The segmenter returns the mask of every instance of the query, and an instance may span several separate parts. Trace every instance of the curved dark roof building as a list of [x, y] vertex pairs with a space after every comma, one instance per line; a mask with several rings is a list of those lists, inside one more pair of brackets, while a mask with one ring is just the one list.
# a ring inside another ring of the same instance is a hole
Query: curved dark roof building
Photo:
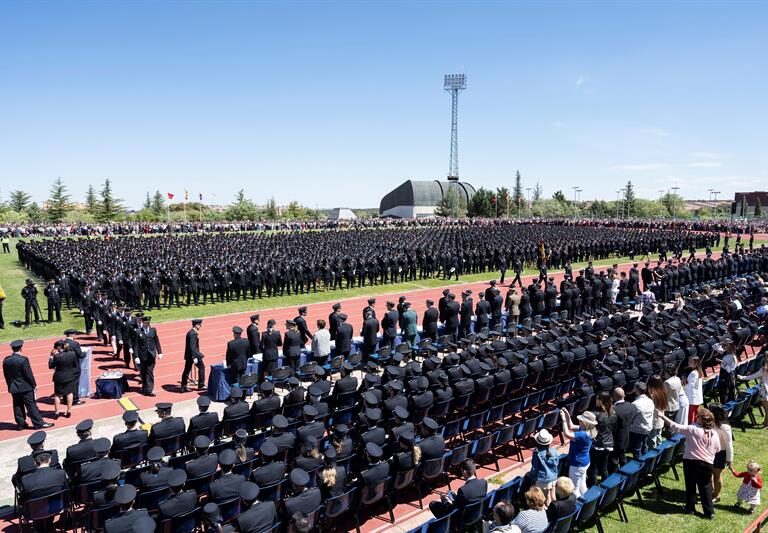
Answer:
[[412, 218], [433, 216], [436, 208], [445, 193], [451, 188], [455, 189], [466, 203], [475, 193], [475, 188], [467, 182], [447, 181], [407, 180], [382, 198], [380, 205], [380, 215], [402, 218]]

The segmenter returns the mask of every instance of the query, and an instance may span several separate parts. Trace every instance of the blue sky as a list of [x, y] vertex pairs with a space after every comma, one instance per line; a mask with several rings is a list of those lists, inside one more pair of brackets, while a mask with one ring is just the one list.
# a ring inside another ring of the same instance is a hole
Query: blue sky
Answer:
[[0, 187], [3, 196], [16, 187], [30, 191], [37, 200], [45, 200], [50, 183], [60, 175], [80, 200], [89, 183], [99, 184], [108, 176], [128, 206], [138, 207], [147, 191], [202, 194], [209, 203], [227, 203], [240, 187], [259, 204], [272, 195], [282, 204], [294, 199], [312, 207], [371, 207], [405, 178], [434, 179], [447, 175], [449, 158], [450, 96], [441, 90], [444, 73], [466, 72], [469, 87], [459, 98], [460, 177], [480, 187], [512, 186], [515, 169], [520, 169], [526, 187], [540, 181], [547, 196], [579, 184], [582, 199], [612, 199], [629, 178], [642, 196], [657, 197], [659, 190], [677, 185], [686, 198], [709, 198], [708, 188], [720, 190], [722, 199], [738, 190], [765, 189], [768, 182], [766, 115], [768, 87], [768, 2], [14, 2], [0, 2]]

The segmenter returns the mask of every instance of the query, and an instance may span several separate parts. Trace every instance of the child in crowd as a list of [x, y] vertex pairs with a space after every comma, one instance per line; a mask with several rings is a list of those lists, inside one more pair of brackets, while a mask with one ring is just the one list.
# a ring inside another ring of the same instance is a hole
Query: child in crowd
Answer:
[[742, 483], [739, 488], [737, 494], [737, 501], [735, 505], [738, 507], [744, 502], [750, 505], [749, 512], [753, 514], [755, 509], [760, 503], [760, 493], [763, 483], [760, 473], [761, 469], [759, 464], [754, 461], [750, 461], [747, 465], [747, 470], [744, 472], [737, 472], [733, 470], [732, 466], [729, 466], [730, 471], [735, 477], [742, 478]]
[[542, 429], [534, 437], [536, 442], [537, 448], [532, 457], [531, 468], [528, 474], [531, 484], [540, 488], [546, 497], [546, 506], [555, 499], [554, 486], [558, 476], [559, 459], [559, 455], [556, 448], [550, 446], [553, 439], [548, 430]]

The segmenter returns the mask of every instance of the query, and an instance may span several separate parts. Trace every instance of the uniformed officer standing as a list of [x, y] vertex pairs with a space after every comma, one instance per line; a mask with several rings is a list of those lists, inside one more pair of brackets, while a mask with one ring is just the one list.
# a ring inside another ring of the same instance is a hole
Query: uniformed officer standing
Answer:
[[28, 326], [30, 325], [31, 312], [34, 311], [35, 323], [38, 325], [41, 313], [37, 299], [38, 290], [31, 279], [27, 279], [25, 287], [22, 288], [21, 293], [25, 303], [25, 325]]
[[159, 338], [156, 329], [150, 325], [151, 317], [145, 315], [142, 320], [142, 324], [137, 333], [137, 348], [134, 354], [135, 362], [139, 367], [142, 384], [142, 394], [152, 397], [156, 395], [153, 391], [154, 385], [154, 369], [156, 360], [161, 360], [163, 356]]
[[202, 326], [202, 319], [192, 319], [192, 328], [187, 332], [185, 342], [185, 352], [184, 354], [185, 364], [181, 379], [181, 393], [190, 392], [187, 386], [190, 371], [193, 365], [197, 367], [198, 371], [198, 391], [205, 391], [205, 365], [203, 361], [204, 357], [199, 347], [199, 331]]
[[3, 371], [8, 390], [12, 396], [14, 416], [17, 426], [17, 430], [27, 429], [26, 418], [28, 414], [34, 429], [48, 428], [54, 425], [43, 421], [39, 410], [37, 406], [34, 393], [37, 386], [28, 358], [20, 353], [22, 347], [24, 343], [21, 339], [10, 342], [12, 353], [3, 360]]
[[228, 342], [226, 352], [226, 363], [230, 370], [230, 382], [238, 384], [247, 367], [247, 361], [249, 357], [250, 346], [248, 340], [241, 337], [243, 330], [238, 326], [234, 326], [232, 329], [234, 339]]
[[262, 354], [262, 362], [260, 369], [259, 382], [264, 381], [264, 375], [271, 375], [275, 368], [277, 368], [277, 364], [279, 353], [279, 349], [282, 345], [282, 337], [279, 331], [274, 329], [275, 323], [275, 319], [269, 319], [267, 325], [267, 330], [261, 335], [261, 345], [260, 349]]
[[55, 314], [57, 322], [61, 322], [61, 293], [60, 288], [52, 278], [48, 283], [44, 290], [44, 294], [47, 298], [48, 310], [48, 323], [53, 322], [54, 313]]

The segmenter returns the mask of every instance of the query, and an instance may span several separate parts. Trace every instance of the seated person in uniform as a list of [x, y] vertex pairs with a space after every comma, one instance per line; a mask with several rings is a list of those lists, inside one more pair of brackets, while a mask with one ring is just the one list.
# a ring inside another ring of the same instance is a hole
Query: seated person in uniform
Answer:
[[147, 454], [147, 460], [149, 463], [149, 470], [140, 474], [140, 485], [143, 492], [154, 490], [168, 486], [168, 477], [173, 470], [164, 464], [162, 460], [165, 454], [164, 450], [160, 446], [151, 447]]
[[82, 465], [80, 471], [79, 483], [84, 484], [100, 482], [102, 469], [111, 463], [120, 464], [119, 462], [107, 457], [111, 447], [110, 439], [106, 438], [100, 438], [93, 441], [93, 448], [97, 458], [93, 461]]
[[170, 494], [169, 498], [159, 504], [159, 519], [167, 519], [183, 515], [195, 509], [197, 506], [198, 497], [196, 492], [192, 490], [183, 491], [183, 487], [187, 480], [187, 473], [183, 470], [177, 469], [172, 471], [168, 477], [168, 482], [170, 489]]
[[389, 477], [390, 468], [389, 463], [382, 461], [383, 457], [383, 452], [380, 446], [372, 442], [368, 442], [365, 447], [366, 455], [368, 466], [360, 475], [361, 489], [365, 487], [374, 487]]
[[93, 460], [96, 456], [93, 450], [93, 441], [91, 437], [91, 432], [93, 424], [93, 420], [87, 419], [77, 424], [76, 429], [79, 442], [67, 448], [66, 456], [63, 465], [70, 478], [77, 475], [79, 469], [78, 465], [86, 461]]
[[256, 483], [261, 487], [266, 487], [274, 484], [280, 481], [285, 477], [286, 467], [285, 463], [278, 460], [279, 451], [274, 443], [267, 440], [262, 445], [260, 451], [263, 464], [252, 471], [252, 481]]
[[204, 395], [198, 397], [197, 402], [199, 413], [191, 418], [187, 430], [187, 435], [189, 440], [194, 440], [191, 435], [195, 436], [200, 433], [215, 427], [219, 422], [219, 417], [217, 412], [209, 412], [209, 408], [211, 404], [210, 396]]
[[145, 509], [133, 509], [133, 504], [136, 497], [136, 488], [132, 485], [128, 484], [123, 486], [119, 486], [115, 493], [114, 501], [120, 508], [120, 512], [112, 518], [106, 521], [104, 529], [105, 533], [122, 533], [129, 531], [136, 533], [150, 533], [155, 531], [156, 524]]
[[284, 500], [285, 516], [288, 517], [297, 512], [301, 512], [307, 514], [311, 514], [321, 506], [322, 500], [322, 496], [320, 491], [317, 487], [308, 488], [310, 481], [309, 473], [299, 468], [294, 468], [290, 473], [289, 478], [293, 491], [293, 495]]
[[117, 490], [119, 486], [118, 482], [121, 474], [121, 470], [118, 463], [115, 462], [105, 465], [101, 472], [101, 479], [105, 488], [94, 493], [93, 498], [93, 509], [99, 509], [108, 508], [116, 505], [114, 498]]
[[466, 480], [464, 485], [460, 488], [456, 494], [450, 491], [438, 501], [430, 503], [430, 510], [434, 516], [439, 518], [448, 514], [454, 509], [462, 509], [468, 505], [483, 500], [487, 492], [487, 481], [485, 480], [476, 478], [476, 467], [474, 462], [470, 459], [465, 459], [461, 464], [461, 471], [462, 477]]
[[32, 472], [24, 476], [21, 482], [21, 496], [22, 501], [27, 501], [44, 497], [69, 489], [69, 485], [66, 474], [63, 470], [50, 467], [51, 457], [50, 451], [40, 449], [33, 452], [33, 458], [36, 464], [36, 469]]
[[[21, 479], [26, 475], [34, 471], [37, 467], [34, 459], [32, 453], [38, 450], [43, 450], [46, 437], [45, 431], [37, 431], [28, 437], [27, 442], [31, 449], [30, 455], [19, 457], [17, 463], [17, 470], [12, 479], [14, 486], [18, 487]], [[56, 450], [49, 450], [51, 455], [50, 467], [55, 468], [61, 468]]]
[[148, 432], [140, 428], [138, 411], [132, 410], [123, 413], [122, 418], [126, 427], [126, 431], [115, 435], [112, 444], [110, 452], [110, 457], [117, 457], [126, 450], [148, 444]]
[[223, 503], [239, 497], [239, 487], [245, 480], [244, 476], [232, 473], [236, 457], [235, 451], [229, 449], [225, 449], [218, 455], [218, 459], [220, 468], [220, 474], [218, 478], [210, 484], [208, 492], [212, 501], [216, 503]]
[[183, 418], [171, 416], [172, 407], [172, 403], [166, 402], [156, 403], [156, 412], [160, 420], [152, 426], [149, 436], [150, 442], [155, 443], [158, 441], [185, 434], [186, 428]]
[[197, 478], [208, 475], [212, 475], [218, 469], [218, 458], [216, 453], [207, 453], [212, 441], [204, 435], [200, 435], [195, 438], [194, 445], [197, 457], [187, 462], [184, 469], [190, 478]]
[[277, 522], [278, 518], [275, 505], [272, 501], [258, 501], [259, 491], [259, 486], [254, 483], [246, 481], [240, 486], [239, 493], [242, 502], [240, 515], [236, 519], [237, 528], [240, 533], [259, 533], [269, 529]]

